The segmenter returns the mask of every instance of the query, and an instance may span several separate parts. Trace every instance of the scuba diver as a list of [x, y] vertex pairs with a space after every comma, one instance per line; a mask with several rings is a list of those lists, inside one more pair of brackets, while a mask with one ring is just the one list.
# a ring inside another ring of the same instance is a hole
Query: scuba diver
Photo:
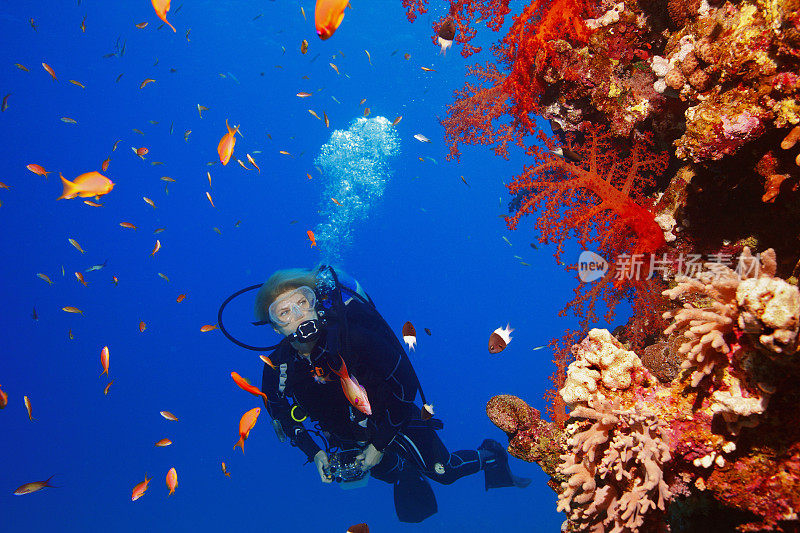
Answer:
[[[290, 269], [277, 271], [259, 288], [255, 302], [256, 325], [269, 325], [284, 337], [265, 361], [262, 382], [266, 408], [280, 439], [298, 447], [315, 466], [323, 483], [339, 482], [343, 488], [362, 487], [370, 476], [393, 485], [396, 513], [401, 522], [419, 522], [436, 513], [438, 507], [428, 479], [447, 485], [466, 475], [484, 471], [486, 489], [505, 487], [526, 487], [532, 480], [511, 474], [505, 448], [495, 440], [487, 439], [476, 449], [449, 452], [436, 432], [444, 424], [433, 417], [416, 374], [402, 344], [358, 283], [339, 270], [326, 264], [313, 269]], [[256, 349], [231, 337], [219, 320], [220, 327], [229, 339], [241, 346]], [[234, 297], [256, 286], [235, 293], [220, 307], [219, 318], [225, 305]], [[414, 404], [419, 392], [424, 407]], [[311, 436], [313, 432], [322, 442], [324, 448]], [[308, 428], [303, 424], [313, 422], [316, 429]]]

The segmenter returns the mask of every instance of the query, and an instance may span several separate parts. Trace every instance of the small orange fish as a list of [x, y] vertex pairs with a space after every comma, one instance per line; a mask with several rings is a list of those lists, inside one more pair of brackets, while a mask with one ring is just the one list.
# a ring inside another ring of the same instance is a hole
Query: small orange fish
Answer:
[[15, 66], [19, 69], [26, 72], [29, 72], [29, 69], [23, 65], [18, 63], [15, 63]]
[[240, 438], [233, 448], [240, 447], [244, 455], [244, 447], [243, 449], [244, 442], [249, 437], [249, 433], [255, 425], [260, 413], [260, 408], [256, 407], [248, 411], [240, 418], [239, 429]]
[[53, 80], [57, 81], [57, 78], [53, 69], [48, 64], [43, 62], [42, 65], [45, 70], [50, 74]]
[[158, 234], [164, 231], [165, 231], [166, 228], [158, 228], [152, 233], [157, 234]]
[[131, 501], [135, 501], [142, 497], [147, 490], [150, 479], [146, 476], [144, 481], [138, 484], [133, 488]]
[[341, 206], [342, 204], [336, 199], [332, 197], [331, 198], [331, 199], [336, 205]]
[[325, 40], [331, 37], [340, 25], [344, 17], [344, 10], [348, 4], [348, 0], [317, 0], [315, 8], [315, 25], [318, 36], [321, 40]]
[[369, 533], [369, 528], [368, 524], [364, 523], [360, 523], [349, 527], [345, 533]]
[[302, 98], [306, 98], [312, 96], [312, 94], [305, 92], [298, 92], [296, 95], [297, 97]]
[[101, 169], [103, 172], [107, 171], [110, 161], [110, 157], [108, 158], [102, 162], [101, 167]]
[[103, 205], [92, 201], [86, 200], [84, 200], [84, 203], [90, 206], [95, 207], [103, 207]]
[[116, 276], [112, 276], [112, 280], [115, 286], [117, 286], [119, 281], [117, 277]]
[[262, 396], [266, 402], [268, 398], [265, 393], [264, 393], [256, 387], [250, 384], [243, 378], [239, 374], [235, 372], [231, 372], [231, 376], [236, 384], [238, 386], [243, 390], [252, 394], [256, 396]]
[[166, 419], [172, 421], [178, 421], [178, 419], [175, 415], [168, 411], [160, 411], [161, 416]]
[[423, 67], [419, 67], [424, 71], [431, 72], [435, 72], [435, 70], [433, 69], [422, 66]]
[[83, 273], [79, 272], [76, 272], [74, 273], [78, 281], [85, 286], [88, 286], [84, 278]]
[[30, 421], [34, 421], [33, 417], [32, 416], [32, 408], [31, 403], [28, 397], [24, 395], [24, 404], [26, 408], [29, 418]]
[[70, 83], [81, 88], [85, 89], [85, 85], [80, 82], [75, 80], [69, 80], [69, 84]]
[[239, 124], [232, 129], [228, 124], [228, 120], [226, 118], [226, 127], [228, 131], [221, 139], [218, 145], [218, 153], [220, 161], [223, 165], [227, 165], [233, 153], [236, 140], [235, 134], [239, 131]]
[[145, 87], [147, 85], [156, 81], [155, 79], [148, 78], [141, 82], [139, 89], [141, 89]]
[[145, 28], [148, 24], [148, 22], [141, 22], [141, 23], [134, 24], [136, 28], [141, 29]]
[[203, 333], [212, 331], [218, 328], [218, 326], [214, 325], [205, 325], [200, 328], [201, 333], [202, 331]]
[[338, 66], [333, 63], [329, 63], [330, 67], [334, 69], [338, 76], [340, 74], [338, 68]]
[[85, 20], [86, 20], [86, 16], [84, 16], [81, 23], [80, 27], [83, 33], [85, 33], [86, 29]]
[[137, 225], [136, 227], [133, 223], [127, 222], [120, 222], [119, 225], [124, 228], [133, 229], [137, 229]]
[[176, 468], [172, 467], [168, 472], [166, 478], [166, 483], [168, 487], [170, 492], [169, 492], [168, 496], [170, 496], [174, 493], [177, 486], [178, 485]]
[[402, 119], [403, 117], [401, 116], [399, 116], [395, 118], [392, 123], [392, 126], [396, 126]]
[[145, 147], [135, 148], [131, 147], [133, 148], [135, 154], [144, 160], [144, 156], [148, 154], [149, 153], [149, 149]]
[[107, 395], [111, 386], [114, 382], [113, 380], [107, 384], [103, 391], [104, 395]]
[[172, 24], [167, 20], [166, 15], [170, 8], [171, 0], [151, 0], [152, 5], [157, 15], [161, 20], [172, 28], [174, 33], [176, 30]]
[[215, 206], [211, 196], [209, 192], [206, 192], [206, 195], [208, 200], [212, 206], [214, 209], [215, 207]]
[[140, 321], [139, 326], [138, 325], [139, 329], [140, 332], [144, 332], [146, 328], [146, 324], [144, 321]]
[[31, 163], [33, 164], [27, 164], [26, 168], [30, 171], [38, 175], [45, 176], [47, 179], [47, 175], [53, 171], [45, 171], [45, 169], [40, 165]]
[[104, 370], [101, 372], [101, 376], [104, 374], [109, 375], [109, 358], [110, 356], [108, 346], [105, 346], [101, 351], [101, 364]]
[[99, 197], [107, 194], [114, 188], [114, 183], [109, 179], [98, 172], [94, 171], [86, 173], [80, 175], [71, 182], [65, 178], [60, 174], [63, 188], [62, 195], [56, 199], [72, 199], [76, 197]]
[[308, 49], [308, 41], [304, 39], [301, 43], [300, 48], [301, 54], [305, 55], [307, 53]]
[[155, 204], [153, 200], [147, 197], [143, 197], [143, 200], [149, 205], [155, 209], [156, 208]]
[[47, 275], [42, 273], [37, 273], [37, 277], [45, 281], [50, 285], [54, 284], [53, 283]]
[[322, 120], [316, 112], [310, 109], [308, 109], [308, 112], [312, 115], [319, 120]]
[[54, 486], [50, 485], [49, 483], [53, 476], [44, 481], [40, 481], [28, 483], [24, 484], [18, 488], [14, 491], [14, 495], [23, 495], [32, 493], [43, 489], [44, 488], [49, 487], [53, 488]]
[[5, 391], [0, 390], [0, 409], [3, 409], [7, 406], [8, 402], [8, 398], [7, 393], [3, 392]]
[[323, 115], [325, 126], [328, 127], [330, 126], [329, 118], [325, 112], [323, 112]]
[[308, 239], [309, 239], [311, 243], [311, 247], [317, 246], [316, 245], [315, 236], [312, 230], [308, 230], [307, 233]]
[[66, 306], [61, 309], [64, 311], [70, 313], [79, 314], [83, 314], [83, 311], [75, 307], [70, 306]]
[[120, 140], [115, 141], [114, 146], [113, 144], [112, 153], [114, 150], [115, 152], [117, 148], [119, 143], [123, 140], [122, 139], [118, 139]]
[[158, 274], [159, 278], [160, 277], [168, 282], [170, 281], [167, 275], [164, 274], [160, 272]]
[[225, 462], [221, 462], [221, 466], [223, 474], [228, 477], [230, 477], [230, 473], [228, 472], [226, 463]]
[[158, 441], [153, 445], [156, 447], [164, 447], [169, 446], [173, 443], [172, 442], [171, 440], [167, 438], [163, 438]]
[[160, 240], [157, 240], [153, 250], [151, 253], [151, 256], [153, 256], [159, 251], [161, 247]]
[[260, 175], [260, 168], [256, 163], [253, 158], [248, 152], [246, 155], [246, 156], [248, 160], [257, 170]]
[[180, 303], [181, 302], [186, 298], [186, 294], [181, 294], [176, 298], [176, 302]]
[[264, 355], [259, 355], [260, 359], [266, 364], [270, 366], [271, 368], [275, 369], [277, 368], [275, 364], [273, 363], [269, 357]]

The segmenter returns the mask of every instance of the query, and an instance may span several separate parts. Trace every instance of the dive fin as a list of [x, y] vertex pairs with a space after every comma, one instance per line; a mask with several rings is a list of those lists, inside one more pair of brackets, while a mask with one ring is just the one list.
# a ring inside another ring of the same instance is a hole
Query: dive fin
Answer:
[[488, 452], [490, 456], [484, 464], [485, 484], [485, 491], [493, 488], [512, 487], [524, 488], [531, 484], [532, 479], [518, 476], [511, 473], [508, 463], [508, 455], [504, 447], [498, 442], [492, 439], [485, 439], [478, 449]]
[[399, 478], [394, 484], [394, 499], [396, 511], [399, 521], [409, 523], [418, 523], [438, 512], [438, 505], [433, 491], [427, 479], [414, 468], [407, 464], [399, 474]]

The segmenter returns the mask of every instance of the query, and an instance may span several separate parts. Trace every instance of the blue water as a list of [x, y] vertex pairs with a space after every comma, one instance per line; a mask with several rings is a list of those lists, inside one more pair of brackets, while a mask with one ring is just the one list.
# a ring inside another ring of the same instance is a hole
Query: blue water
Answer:
[[[262, 402], [237, 388], [229, 376], [233, 369], [259, 385], [262, 365], [257, 355], [230, 344], [219, 331], [200, 333], [200, 326], [215, 323], [218, 304], [234, 290], [263, 281], [274, 269], [315, 265], [335, 244], [311, 248], [305, 232], [331, 221], [333, 175], [317, 171], [314, 162], [334, 130], [347, 130], [366, 108], [390, 121], [399, 115], [397, 152], [380, 165], [381, 192], [357, 198], [367, 204], [345, 216], [351, 241], [339, 247], [340, 265], [359, 281], [397, 332], [410, 319], [419, 331], [417, 350], [411, 356], [429, 399], [446, 425], [440, 434], [450, 449], [475, 448], [484, 438], [507, 439], [485, 416], [485, 404], [493, 394], [514, 393], [541, 410], [551, 368], [549, 349], [532, 351], [577, 322], [556, 317], [576, 281], [553, 262], [552, 249], [532, 249], [532, 219], [509, 233], [502, 218], [509, 198], [504, 186], [524, 163], [518, 154], [505, 162], [484, 149], [466, 149], [460, 163], [448, 162], [438, 118], [464, 80], [465, 60], [454, 50], [444, 58], [430, 41], [431, 21], [445, 14], [444, 2], [410, 25], [398, 0], [354, 1], [335, 37], [321, 43], [313, 29], [314, 2], [190, 1], [174, 2], [169, 18], [179, 32], [162, 28], [148, 1], [27, 1], [0, 6], [0, 93], [12, 93], [0, 121], [4, 141], [0, 180], [11, 188], [0, 192], [1, 264], [0, 385], [10, 398], [0, 417], [0, 527], [4, 531], [344, 531], [352, 523], [367, 522], [373, 531], [556, 531], [563, 518], [554, 511], [556, 498], [539, 466], [512, 459], [513, 470], [535, 479], [530, 488], [483, 491], [483, 473], [435, 487], [440, 512], [419, 525], [397, 523], [390, 486], [373, 480], [366, 488], [347, 492], [321, 482], [300, 451], [277, 441], [265, 411], [245, 444], [245, 455], [233, 450], [241, 414]], [[58, 171], [70, 179], [99, 167], [110, 156], [108, 176], [117, 186], [95, 208], [78, 199], [55, 201], [61, 192]], [[278, 342], [272, 331], [252, 327], [252, 293], [231, 303], [225, 319], [234, 334], [255, 345]], [[226, 168], [219, 164], [216, 149], [227, 120], [242, 127], [233, 158]], [[509, 348], [494, 357], [486, 351], [489, 333], [508, 322], [515, 330]], [[53, 476], [54, 488], [24, 496], [11, 495], [19, 485]], [[106, 344], [110, 350], [110, 392], [104, 397], [99, 354]], [[146, 496], [131, 503], [131, 489], [147, 475], [153, 478]], [[169, 467], [177, 468], [179, 487], [168, 499], [164, 479]], [[72, 274], [108, 260], [106, 268], [85, 273], [86, 288]], [[254, 157], [262, 173], [239, 167], [247, 152]], [[25, 169], [35, 162], [54, 172], [46, 179]], [[105, 58], [118, 41], [126, 43], [124, 55]], [[30, 397], [35, 422], [28, 421], [22, 395]], [[330, 129], [306, 111], [310, 108], [330, 118]], [[144, 162], [130, 150], [143, 145], [150, 150]], [[57, 83], [41, 68], [42, 61], [54, 67]], [[167, 436], [175, 443], [158, 449], [152, 443]], [[178, 423], [160, 417], [161, 409], [178, 415]], [[79, 307], [84, 315], [64, 313], [63, 306]], [[305, 56], [298, 51], [303, 38], [311, 43]], [[429, 145], [413, 138], [418, 132], [433, 140]], [[227, 462], [231, 478], [221, 474], [220, 461]], [[136, 231], [118, 226], [123, 220], [137, 225]], [[314, 93], [309, 99], [296, 98], [298, 90]], [[83, 255], [68, 242], [69, 237], [81, 244]], [[157, 238], [163, 248], [150, 256]], [[197, 104], [210, 108], [199, 118]], [[140, 90], [144, 78], [157, 80]], [[52, 287], [35, 274], [50, 276]], [[499, 35], [480, 36], [487, 44]]]

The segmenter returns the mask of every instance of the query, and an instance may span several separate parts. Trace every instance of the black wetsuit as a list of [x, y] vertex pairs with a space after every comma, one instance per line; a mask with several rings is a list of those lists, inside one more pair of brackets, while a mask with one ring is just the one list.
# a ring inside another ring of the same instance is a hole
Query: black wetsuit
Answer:
[[[458, 478], [481, 471], [481, 457], [476, 449], [450, 453], [442, 442], [430, 421], [421, 421], [419, 408], [414, 402], [418, 389], [416, 377], [400, 341], [385, 327], [362, 319], [368, 315], [348, 313], [348, 340], [340, 339], [338, 324], [333, 321], [324, 329], [311, 354], [311, 363], [299, 354], [286, 339], [269, 357], [277, 368], [265, 365], [261, 389], [268, 396], [267, 409], [271, 417], [278, 420], [292, 444], [299, 447], [311, 462], [321, 448], [311, 437], [302, 423], [292, 419], [288, 396], [309, 416], [306, 422], [316, 421], [333, 446], [343, 449], [362, 447], [370, 443], [385, 454], [380, 463], [371, 469], [371, 477], [393, 484], [411, 468], [440, 483], [449, 484]], [[369, 417], [351, 406], [343, 392], [340, 379], [330, 368], [339, 369], [343, 359], [350, 374], [365, 388], [373, 412]], [[357, 307], [362, 304], [351, 302], [348, 307]], [[348, 350], [339, 344], [348, 343]]]

